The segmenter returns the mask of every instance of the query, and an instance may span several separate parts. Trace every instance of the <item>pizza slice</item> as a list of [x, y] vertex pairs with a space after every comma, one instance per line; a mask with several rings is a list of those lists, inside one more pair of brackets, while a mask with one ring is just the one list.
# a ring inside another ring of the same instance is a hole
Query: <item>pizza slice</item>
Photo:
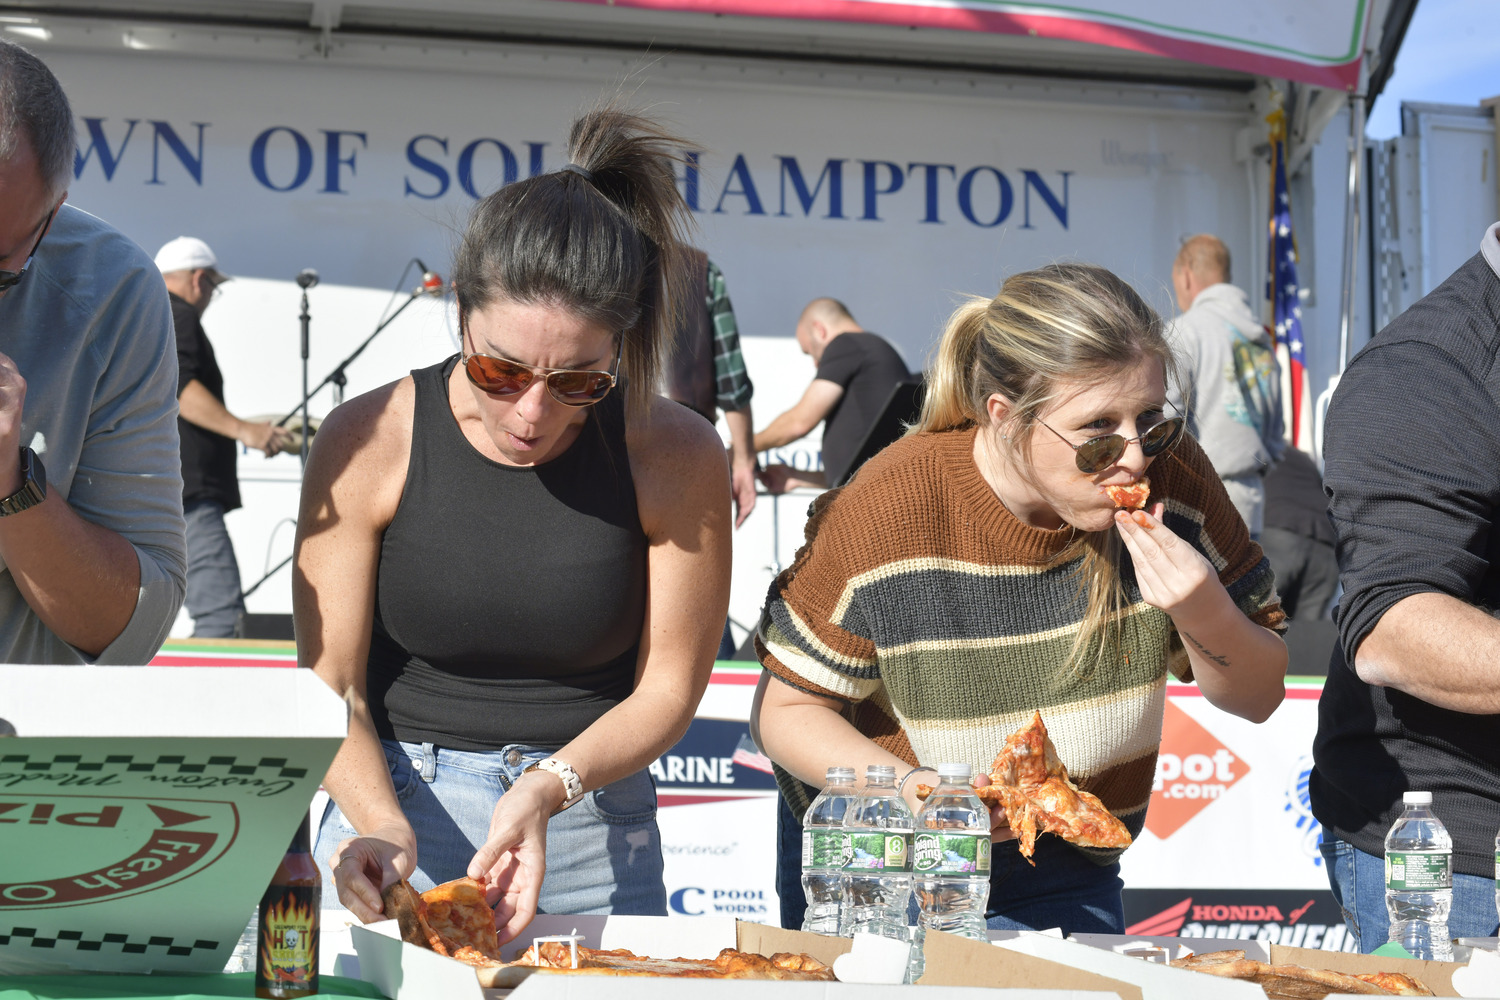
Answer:
[[[990, 785], [975, 789], [985, 804], [1004, 807], [1009, 825], [1018, 837], [1020, 852], [1030, 865], [1038, 833], [1052, 833], [1080, 846], [1124, 849], [1133, 841], [1123, 823], [1109, 811], [1097, 797], [1073, 784], [1046, 730], [1039, 712], [1035, 712], [1032, 721], [1009, 737], [990, 767]], [[932, 788], [919, 785], [918, 796], [925, 799]]]
[[660, 959], [637, 955], [625, 949], [603, 950], [571, 945], [560, 940], [535, 943], [511, 964], [480, 970], [480, 984], [488, 988], [512, 988], [532, 973], [622, 977], [656, 977], [698, 979], [745, 979], [795, 981], [834, 981], [831, 968], [804, 954], [778, 953], [768, 957], [729, 948], [724, 949], [713, 959]]
[[427, 918], [427, 908], [422, 898], [404, 878], [384, 888], [382, 895], [383, 910], [386, 916], [397, 920], [402, 940], [442, 955], [452, 955], [452, 949], [430, 924]]
[[470, 878], [462, 878], [436, 886], [421, 895], [428, 922], [435, 932], [451, 946], [450, 954], [466, 948], [494, 961], [499, 961], [499, 949], [493, 911], [487, 903], [483, 882]]
[[1133, 483], [1120, 485], [1104, 486], [1104, 490], [1116, 507], [1127, 510], [1136, 510], [1144, 508], [1150, 495], [1150, 483], [1149, 478], [1143, 477]]
[[1246, 958], [1243, 949], [1189, 956], [1170, 962], [1173, 966], [1220, 977], [1244, 980], [1260, 985], [1269, 1000], [1319, 1000], [1331, 993], [1361, 995], [1434, 995], [1425, 985], [1411, 977], [1395, 973], [1382, 973], [1351, 975], [1293, 965], [1271, 965]]

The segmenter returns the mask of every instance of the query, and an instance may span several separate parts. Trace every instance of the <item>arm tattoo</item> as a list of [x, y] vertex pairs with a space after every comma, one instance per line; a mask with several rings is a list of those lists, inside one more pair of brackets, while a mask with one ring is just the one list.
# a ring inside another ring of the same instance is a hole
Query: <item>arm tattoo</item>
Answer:
[[1202, 656], [1212, 662], [1222, 667], [1226, 667], [1230, 666], [1228, 658], [1222, 655], [1215, 654], [1209, 650], [1188, 633], [1184, 631], [1179, 633], [1196, 647]]

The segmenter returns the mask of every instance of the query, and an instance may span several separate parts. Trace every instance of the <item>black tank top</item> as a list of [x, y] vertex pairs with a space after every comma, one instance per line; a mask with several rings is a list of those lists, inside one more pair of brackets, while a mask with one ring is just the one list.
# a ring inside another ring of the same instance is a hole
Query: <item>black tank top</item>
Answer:
[[513, 467], [484, 458], [465, 438], [449, 406], [448, 383], [457, 358], [413, 372], [415, 395], [411, 455], [402, 499], [382, 541], [368, 671], [368, 693], [375, 730], [383, 737], [464, 750], [489, 750], [515, 742], [556, 750], [630, 694], [644, 617], [647, 542], [640, 524], [624, 438], [623, 397], [617, 390], [593, 407], [579, 437], [562, 455], [538, 467]]

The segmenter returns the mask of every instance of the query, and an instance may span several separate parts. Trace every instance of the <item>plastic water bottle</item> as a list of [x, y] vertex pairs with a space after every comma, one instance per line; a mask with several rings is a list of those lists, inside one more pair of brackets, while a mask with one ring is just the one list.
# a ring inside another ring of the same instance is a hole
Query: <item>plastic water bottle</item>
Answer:
[[991, 815], [970, 784], [971, 769], [968, 764], [946, 764], [938, 766], [939, 783], [917, 814], [913, 848], [913, 882], [919, 908], [919, 921], [922, 931], [938, 930], [982, 941], [987, 940], [985, 911], [988, 897], [991, 853]]
[[1431, 810], [1432, 796], [1431, 792], [1405, 792], [1403, 799], [1404, 809], [1385, 839], [1386, 903], [1390, 921], [1389, 940], [1399, 944], [1417, 959], [1452, 961], [1453, 955], [1447, 923], [1452, 901], [1452, 838]]
[[867, 768], [865, 789], [846, 814], [844, 829], [849, 839], [849, 855], [844, 868], [844, 911], [841, 934], [868, 933], [904, 941], [909, 940], [907, 912], [911, 894], [911, 850], [914, 818], [904, 799], [896, 791], [894, 766], [872, 765]]
[[803, 820], [802, 883], [807, 902], [802, 930], [833, 936], [839, 935], [843, 899], [842, 870], [848, 854], [847, 841], [843, 826], [847, 810], [858, 795], [854, 787], [855, 774], [852, 767], [832, 767], [826, 771], [827, 785], [811, 804]]

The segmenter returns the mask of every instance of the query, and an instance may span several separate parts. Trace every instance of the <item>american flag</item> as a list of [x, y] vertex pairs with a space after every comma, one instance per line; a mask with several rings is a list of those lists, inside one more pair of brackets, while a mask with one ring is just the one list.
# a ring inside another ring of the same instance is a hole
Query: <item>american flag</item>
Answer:
[[1285, 163], [1286, 143], [1285, 112], [1279, 108], [1267, 116], [1272, 154], [1272, 196], [1269, 223], [1267, 294], [1273, 318], [1274, 339], [1283, 377], [1282, 394], [1285, 426], [1289, 429], [1291, 445], [1310, 453], [1312, 449], [1312, 432], [1310, 383], [1306, 368], [1297, 269], [1297, 253], [1291, 218], [1288, 182]]
[[769, 758], [763, 755], [747, 733], [742, 735], [732, 755], [733, 762], [765, 773], [773, 773], [772, 764]]

